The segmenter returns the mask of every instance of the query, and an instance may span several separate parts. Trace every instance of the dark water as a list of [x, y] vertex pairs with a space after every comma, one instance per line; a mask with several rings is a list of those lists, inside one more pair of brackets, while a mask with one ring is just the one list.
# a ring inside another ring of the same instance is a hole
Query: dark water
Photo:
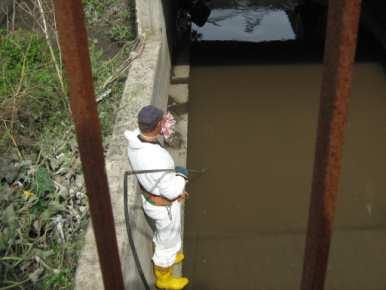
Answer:
[[[290, 65], [220, 66], [193, 66], [191, 79], [188, 162], [191, 168], [209, 167], [208, 173], [190, 184], [192, 197], [187, 205], [185, 223], [185, 243], [187, 258], [183, 272], [192, 279], [191, 289], [199, 290], [232, 289], [299, 289], [302, 265], [313, 160], [318, 101], [322, 67], [318, 64], [294, 64]], [[382, 67], [375, 63], [360, 63], [355, 66], [353, 95], [350, 104], [350, 113], [344, 151], [343, 172], [338, 200], [336, 224], [332, 246], [326, 289], [386, 289], [386, 149], [386, 86]]]

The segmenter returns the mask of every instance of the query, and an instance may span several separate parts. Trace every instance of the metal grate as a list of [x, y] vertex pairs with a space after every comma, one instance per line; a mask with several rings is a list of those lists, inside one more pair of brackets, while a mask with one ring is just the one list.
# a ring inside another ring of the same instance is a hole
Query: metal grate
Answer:
[[[340, 173], [344, 131], [347, 117], [347, 104], [351, 89], [352, 75], [352, 67], [355, 55], [361, 0], [330, 0], [324, 62], [324, 70], [321, 92], [319, 120], [310, 207], [301, 290], [323, 289], [325, 280], [335, 209]], [[106, 175], [100, 127], [92, 82], [86, 32], [82, 8], [81, 0], [54, 0], [61, 47], [69, 86], [71, 110], [74, 119], [90, 206], [91, 215], [96, 239], [105, 289], [124, 290], [111, 205]]]

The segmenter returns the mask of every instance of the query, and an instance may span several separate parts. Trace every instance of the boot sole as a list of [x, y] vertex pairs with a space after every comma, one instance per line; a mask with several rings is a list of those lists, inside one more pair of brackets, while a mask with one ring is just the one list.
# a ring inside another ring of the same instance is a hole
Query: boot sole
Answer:
[[156, 288], [164, 290], [181, 290], [185, 288], [189, 283], [189, 281], [188, 281], [182, 286], [177, 288], [165, 287], [159, 287], [163, 285], [156, 285], [158, 284], [154, 285], [157, 287]]

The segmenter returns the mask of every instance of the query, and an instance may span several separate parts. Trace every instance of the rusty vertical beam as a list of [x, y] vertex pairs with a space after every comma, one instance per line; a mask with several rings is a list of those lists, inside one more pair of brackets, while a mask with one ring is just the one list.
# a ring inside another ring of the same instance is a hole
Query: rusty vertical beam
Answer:
[[325, 46], [324, 65], [321, 92], [318, 129], [311, 197], [309, 212], [308, 229], [306, 242], [301, 290], [320, 290], [324, 289], [333, 222], [335, 213], [336, 197], [338, 189], [341, 165], [341, 160], [344, 137], [344, 132], [347, 116], [348, 98], [351, 92], [352, 74], [352, 68], [355, 55], [361, 0], [329, 0], [329, 6], [326, 42]]
[[100, 124], [98, 117], [89, 57], [87, 33], [85, 26], [81, 0], [54, 0], [56, 18], [64, 64], [69, 87], [70, 103], [73, 119], [75, 123], [77, 138], [88, 197], [91, 215], [105, 289], [112, 290], [124, 290], [123, 280], [117, 244], [116, 235], [105, 167]]

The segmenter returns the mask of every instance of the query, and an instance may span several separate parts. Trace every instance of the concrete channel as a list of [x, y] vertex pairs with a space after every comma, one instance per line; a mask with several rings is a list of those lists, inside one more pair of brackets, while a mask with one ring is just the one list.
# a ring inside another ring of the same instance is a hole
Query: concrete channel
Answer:
[[[211, 290], [250, 289], [299, 289], [303, 262], [304, 248], [315, 145], [322, 65], [322, 46], [315, 28], [311, 37], [304, 36], [304, 29], [297, 24], [296, 1], [213, 1], [211, 15], [205, 27], [194, 27], [197, 42], [193, 44], [190, 87], [188, 161], [189, 167], [207, 167], [209, 173], [189, 185], [192, 198], [187, 205], [185, 219], [185, 248], [188, 259], [183, 272], [192, 279], [189, 289]], [[386, 88], [384, 68], [381, 64], [380, 45], [362, 28], [359, 42], [357, 60], [354, 70], [354, 83], [344, 152], [343, 171], [338, 199], [336, 220], [325, 289], [386, 289], [386, 206], [386, 183], [382, 173], [386, 170], [384, 161], [386, 144]], [[320, 5], [321, 16], [325, 9]]]
[[[138, 23], [143, 48], [131, 67], [114, 129], [110, 148], [107, 154], [107, 167], [125, 286], [129, 289], [143, 289], [132, 256], [127, 239], [123, 213], [122, 174], [128, 169], [126, 147], [123, 131], [136, 127], [136, 114], [142, 106], [152, 103], [176, 115], [178, 135], [168, 148], [178, 165], [187, 165], [192, 168], [208, 168], [207, 174], [192, 180], [188, 187], [191, 197], [186, 204], [184, 245], [186, 258], [182, 271], [192, 280], [187, 289], [203, 290], [254, 289], [299, 289], [302, 267], [309, 200], [322, 64], [321, 37], [316, 36], [323, 30], [307, 30], [296, 0], [248, 0], [242, 1], [212, 0], [210, 17], [203, 27], [193, 26], [193, 40], [190, 50], [177, 53], [177, 58], [172, 62], [173, 12], [170, 2], [136, 0]], [[384, 51], [368, 32], [362, 30], [354, 73], [354, 84], [344, 153], [343, 172], [337, 207], [337, 215], [328, 271], [326, 290], [386, 289], [386, 183], [384, 178], [386, 147], [386, 83], [379, 53]], [[148, 280], [153, 283], [151, 259], [152, 251], [152, 232], [142, 212], [136, 182], [131, 178], [129, 200], [137, 249]], [[103, 289], [93, 233], [91, 225], [88, 230], [76, 277], [76, 289]], [[321, 7], [321, 16], [326, 9]]]

